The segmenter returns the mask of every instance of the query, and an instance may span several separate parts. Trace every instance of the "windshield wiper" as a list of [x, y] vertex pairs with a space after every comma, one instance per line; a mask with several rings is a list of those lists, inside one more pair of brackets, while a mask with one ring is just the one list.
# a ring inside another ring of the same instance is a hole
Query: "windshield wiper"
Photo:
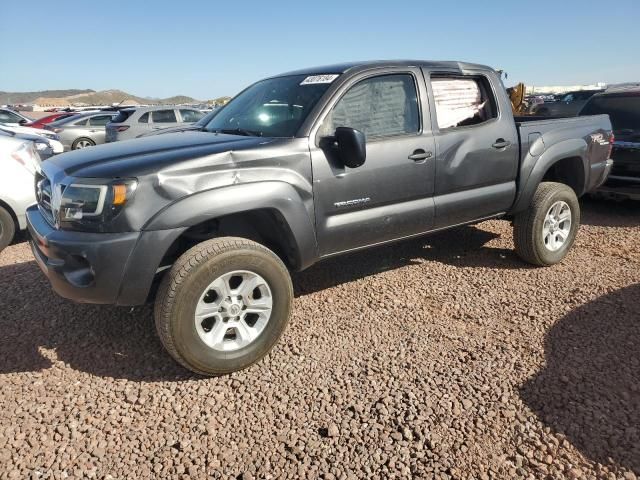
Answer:
[[263, 133], [259, 131], [255, 131], [241, 128], [234, 128], [232, 129], [215, 129], [211, 131], [214, 133], [219, 133], [237, 135], [262, 137]]

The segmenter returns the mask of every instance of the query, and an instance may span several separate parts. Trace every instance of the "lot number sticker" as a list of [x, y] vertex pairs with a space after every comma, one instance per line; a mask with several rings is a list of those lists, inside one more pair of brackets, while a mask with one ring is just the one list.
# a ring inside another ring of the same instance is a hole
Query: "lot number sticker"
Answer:
[[300, 84], [301, 85], [321, 84], [334, 82], [333, 81], [340, 75], [336, 74], [326, 74], [322, 75], [307, 76]]

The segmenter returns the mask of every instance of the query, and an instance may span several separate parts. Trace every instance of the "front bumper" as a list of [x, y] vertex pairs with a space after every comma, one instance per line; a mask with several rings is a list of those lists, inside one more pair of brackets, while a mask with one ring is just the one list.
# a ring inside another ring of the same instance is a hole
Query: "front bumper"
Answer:
[[129, 257], [134, 249], [140, 235], [140, 232], [110, 233], [93, 233], [57, 230], [51, 227], [39, 211], [38, 207], [34, 205], [27, 209], [27, 224], [30, 235], [30, 243], [36, 261], [49, 280], [53, 288], [61, 297], [82, 303], [116, 304]]

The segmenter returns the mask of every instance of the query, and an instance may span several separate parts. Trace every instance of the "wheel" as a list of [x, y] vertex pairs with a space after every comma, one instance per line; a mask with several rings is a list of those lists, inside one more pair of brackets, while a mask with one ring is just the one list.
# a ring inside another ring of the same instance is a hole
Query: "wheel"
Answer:
[[162, 343], [175, 360], [193, 372], [205, 375], [220, 375], [243, 369], [260, 360], [276, 343], [287, 325], [293, 297], [292, 283], [287, 269], [278, 256], [260, 244], [243, 238], [225, 237], [206, 241], [193, 247], [180, 257], [162, 281], [155, 301], [154, 312], [156, 328]]
[[580, 219], [580, 207], [574, 191], [566, 185], [553, 182], [542, 182], [538, 187], [528, 210], [516, 215], [514, 219], [514, 241], [517, 254], [525, 261], [534, 265], [547, 266], [558, 263], [564, 259], [574, 242], [578, 230]]
[[0, 252], [10, 244], [14, 237], [16, 228], [14, 220], [10, 213], [4, 208], [0, 206]]
[[92, 140], [86, 137], [82, 137], [75, 140], [72, 145], [72, 150], [80, 149], [88, 147], [94, 146], [97, 144]]

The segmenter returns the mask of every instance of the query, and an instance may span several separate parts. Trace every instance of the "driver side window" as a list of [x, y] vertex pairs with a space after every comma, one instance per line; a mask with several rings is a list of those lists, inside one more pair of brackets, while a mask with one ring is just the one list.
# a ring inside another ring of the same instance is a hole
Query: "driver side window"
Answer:
[[22, 119], [21, 117], [11, 112], [5, 111], [1, 111], [0, 114], [0, 123], [19, 123]]
[[420, 117], [415, 83], [412, 74], [392, 74], [370, 78], [359, 82], [350, 88], [335, 105], [331, 111], [324, 120], [319, 132], [320, 136], [329, 136], [333, 135], [337, 127], [350, 127], [364, 132], [367, 139], [419, 133], [420, 129]]

